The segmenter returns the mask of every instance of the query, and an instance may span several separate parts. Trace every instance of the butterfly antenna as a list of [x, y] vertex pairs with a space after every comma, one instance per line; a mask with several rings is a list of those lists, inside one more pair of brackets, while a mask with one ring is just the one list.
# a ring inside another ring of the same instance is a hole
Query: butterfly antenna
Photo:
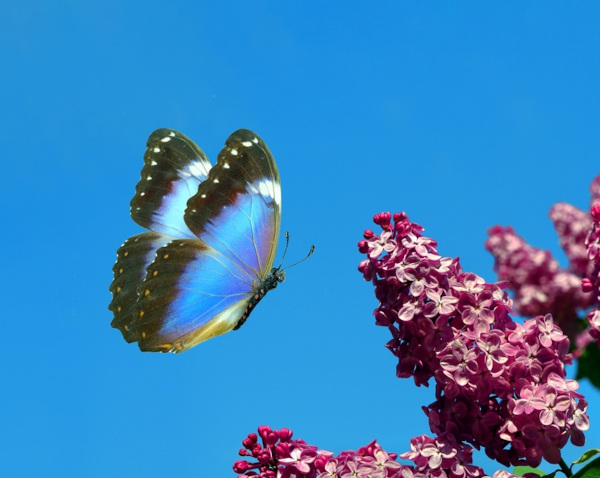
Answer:
[[281, 270], [285, 256], [287, 252], [289, 244], [289, 233], [287, 230], [285, 233], [286, 245], [283, 254], [280, 266], [276, 269]]
[[[305, 261], [307, 259], [313, 254], [315, 247], [316, 246], [312, 245], [310, 250], [306, 257], [297, 262], [287, 266], [283, 269], [282, 270], [285, 270], [298, 264]], [[287, 250], [289, 242], [289, 233], [286, 231], [285, 235], [286, 239], [286, 246], [282, 259], [282, 265], [283, 263], [283, 259]], [[281, 265], [280, 264], [280, 268], [281, 270]]]

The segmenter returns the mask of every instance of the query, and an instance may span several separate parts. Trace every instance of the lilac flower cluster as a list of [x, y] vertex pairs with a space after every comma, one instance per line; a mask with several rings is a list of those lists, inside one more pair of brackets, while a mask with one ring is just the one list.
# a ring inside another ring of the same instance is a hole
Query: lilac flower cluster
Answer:
[[579, 383], [565, 378], [565, 364], [570, 363], [569, 340], [554, 323], [551, 315], [538, 315], [521, 325], [511, 320], [512, 302], [502, 284], [490, 284], [471, 272], [463, 272], [458, 259], [444, 258], [437, 253], [435, 240], [422, 235], [423, 228], [409, 220], [405, 213], [393, 215], [384, 213], [374, 216], [374, 222], [382, 229], [380, 235], [368, 229], [359, 245], [359, 251], [367, 256], [358, 266], [365, 279], [372, 281], [380, 304], [375, 311], [376, 323], [389, 329], [392, 336], [386, 347], [398, 358], [397, 377], [412, 377], [417, 385], [427, 385], [432, 377], [435, 382], [435, 402], [424, 408], [432, 431], [437, 435], [435, 456], [444, 463], [443, 468], [447, 476], [454, 476], [456, 468], [461, 468], [462, 476], [479, 476], [469, 467], [471, 447], [484, 448], [488, 456], [505, 465], [526, 464], [537, 467], [543, 458], [552, 463], [559, 463], [561, 456], [560, 450], [569, 440], [576, 445], [584, 445], [584, 432], [589, 426], [586, 401], [576, 392]]
[[[596, 300], [600, 303], [600, 201], [592, 206], [591, 213], [593, 224], [592, 230], [587, 238], [586, 243], [588, 253], [588, 257], [592, 266], [592, 270], [588, 278], [585, 278], [582, 283], [584, 290], [594, 294]], [[588, 313], [589, 331], [589, 336], [600, 345], [600, 307]]]
[[[555, 321], [578, 348], [576, 352], [577, 357], [592, 339], [583, 319], [590, 307], [597, 307], [600, 302], [590, 286], [594, 265], [587, 239], [592, 227], [592, 220], [589, 214], [567, 203], [557, 203], [551, 209], [549, 214], [559, 238], [559, 243], [568, 260], [568, 268], [561, 268], [550, 252], [531, 246], [510, 227], [494, 226], [488, 230], [489, 237], [485, 245], [495, 258], [495, 269], [500, 280], [508, 281], [508, 288], [514, 292], [514, 309], [523, 317], [534, 317], [541, 314], [551, 313]], [[591, 183], [591, 206], [600, 202], [600, 175]]]
[[[403, 465], [397, 462], [395, 454], [385, 452], [375, 440], [356, 451], [345, 451], [336, 456], [332, 453], [307, 444], [301, 439], [292, 439], [292, 433], [289, 429], [273, 430], [265, 425], [258, 428], [258, 434], [252, 433], [242, 442], [244, 447], [239, 454], [247, 459], [235, 462], [234, 471], [241, 474], [237, 478], [435, 478], [458, 477], [484, 477], [483, 470], [471, 464], [470, 449], [464, 456], [458, 456], [446, 444], [424, 436], [411, 439], [411, 450], [401, 457], [412, 460], [416, 466]], [[504, 471], [498, 471], [493, 478], [514, 478], [510, 474]], [[448, 468], [448, 474], [443, 468]]]
[[243, 442], [244, 448], [239, 451], [240, 456], [251, 457], [256, 461], [251, 462], [247, 459], [236, 462], [234, 466], [234, 471], [241, 474], [238, 478], [258, 477], [263, 478], [326, 478], [330, 477], [343, 478], [359, 477], [364, 478], [370, 477], [377, 478], [401, 478], [399, 471], [403, 466], [395, 461], [396, 455], [387, 453], [374, 441], [356, 451], [346, 451], [335, 457], [330, 451], [318, 450], [316, 446], [309, 445], [301, 439], [292, 439], [292, 433], [289, 429], [273, 430], [267, 426], [261, 426], [258, 430], [258, 436], [252, 432]]

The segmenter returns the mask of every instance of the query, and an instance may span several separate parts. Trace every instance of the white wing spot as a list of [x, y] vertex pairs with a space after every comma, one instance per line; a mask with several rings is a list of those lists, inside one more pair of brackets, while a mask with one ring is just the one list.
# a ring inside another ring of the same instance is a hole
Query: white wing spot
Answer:
[[205, 176], [204, 170], [201, 167], [199, 162], [191, 162], [191, 163], [187, 165], [187, 171], [192, 175], [196, 177], [201, 177]]
[[161, 142], [164, 142], [165, 143], [170, 141], [172, 139], [170, 138], [172, 137], [168, 136], [163, 138], [162, 137]]
[[238, 153], [237, 149], [233, 148], [231, 150], [231, 154], [235, 156], [239, 155], [238, 154]]
[[217, 178], [216, 177], [213, 181], [213, 183], [219, 183], [219, 179]]
[[150, 164], [152, 166], [156, 166], [158, 163], [156, 161], [152, 160]]
[[248, 147], [252, 146], [252, 142], [250, 141], [245, 141], [241, 143], [243, 146]]
[[153, 150], [153, 152], [158, 153], [162, 150], [158, 147], [155, 147]]
[[175, 132], [171, 132], [168, 134], [172, 137], [175, 137], [176, 136]]
[[281, 186], [279, 182], [275, 182], [273, 183], [274, 195], [274, 201], [277, 205], [281, 205]]
[[149, 174], [149, 176], [147, 176], [146, 180], [152, 180], [152, 178]]
[[274, 191], [274, 201], [277, 205], [281, 205], [281, 186], [279, 182], [275, 182], [273, 183]]
[[145, 196], [145, 192], [141, 192], [140, 195], [141, 196]]
[[281, 190], [280, 183], [269, 180], [264, 178], [250, 185], [252, 189], [252, 193], [256, 195], [256, 191], [268, 201], [272, 201], [274, 204], [279, 205], [281, 204]]
[[257, 184], [257, 188], [262, 196], [268, 198], [274, 199], [272, 192], [269, 188], [269, 184], [266, 181], [262, 180]]
[[230, 169], [230, 165], [227, 163], [223, 163], [223, 167], [226, 169]]
[[258, 140], [255, 136], [252, 140], [253, 143], [258, 144]]
[[[201, 194], [201, 198], [205, 199], [207, 197], [206, 194]], [[195, 209], [194, 212], [196, 212]]]

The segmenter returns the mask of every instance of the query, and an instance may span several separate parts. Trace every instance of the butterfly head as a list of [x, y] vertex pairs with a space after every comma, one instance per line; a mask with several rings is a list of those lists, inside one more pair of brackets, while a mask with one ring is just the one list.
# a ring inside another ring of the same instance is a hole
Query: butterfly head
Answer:
[[285, 281], [286, 275], [285, 271], [280, 268], [272, 268], [270, 273], [269, 276], [271, 278], [272, 282], [272, 287], [270, 288], [275, 288], [279, 282], [280, 283], [281, 283]]

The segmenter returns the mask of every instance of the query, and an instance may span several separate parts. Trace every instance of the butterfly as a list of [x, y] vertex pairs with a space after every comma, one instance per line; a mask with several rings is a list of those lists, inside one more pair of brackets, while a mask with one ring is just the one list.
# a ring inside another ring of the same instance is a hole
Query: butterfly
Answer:
[[247, 129], [240, 129], [229, 136], [213, 167], [202, 150], [189, 137], [170, 129], [157, 129], [148, 138], [141, 176], [130, 204], [132, 220], [149, 231], [128, 238], [117, 251], [117, 260], [113, 268], [114, 279], [110, 287], [112, 298], [109, 308], [114, 314], [111, 326], [120, 330], [126, 342], [137, 342], [142, 351], [165, 352], [182, 352], [208, 339], [239, 328], [265, 294], [285, 279], [284, 269], [273, 267], [280, 232], [281, 212], [281, 190], [279, 173], [271, 152], [259, 136]]

